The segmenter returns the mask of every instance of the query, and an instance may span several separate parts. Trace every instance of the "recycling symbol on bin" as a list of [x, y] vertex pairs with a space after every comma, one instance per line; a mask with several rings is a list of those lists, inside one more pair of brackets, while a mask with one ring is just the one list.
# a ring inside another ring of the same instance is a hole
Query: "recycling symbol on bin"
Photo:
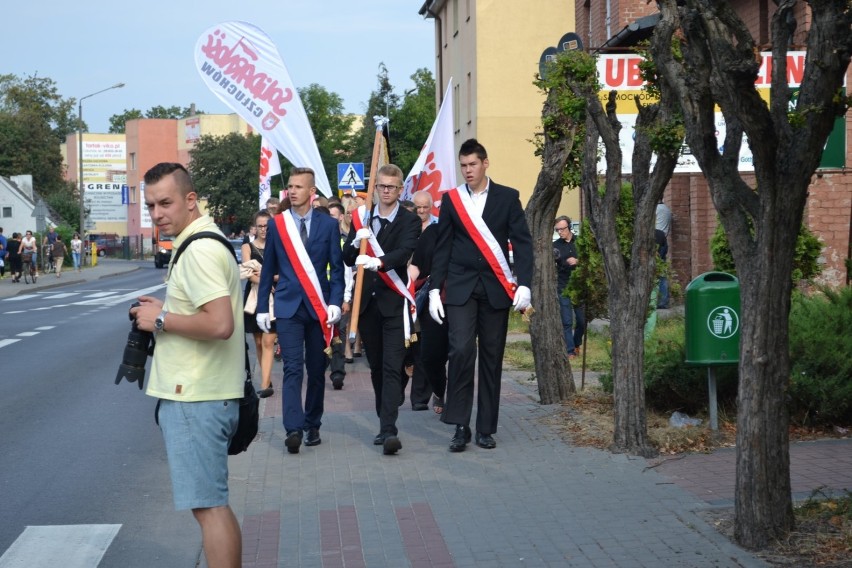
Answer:
[[707, 325], [712, 336], [722, 339], [726, 339], [731, 337], [737, 333], [739, 325], [739, 318], [737, 313], [733, 308], [726, 306], [720, 306], [713, 309], [708, 316]]

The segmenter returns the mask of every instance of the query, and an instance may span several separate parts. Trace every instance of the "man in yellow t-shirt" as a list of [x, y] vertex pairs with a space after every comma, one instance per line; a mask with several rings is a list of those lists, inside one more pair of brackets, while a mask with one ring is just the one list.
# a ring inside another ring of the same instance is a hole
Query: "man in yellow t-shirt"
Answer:
[[[205, 555], [210, 566], [239, 566], [241, 558], [241, 534], [239, 525], [228, 503], [228, 445], [238, 423], [239, 401], [243, 394], [245, 346], [238, 266], [229, 251], [214, 239], [197, 239], [187, 247], [178, 264], [169, 267], [165, 302], [150, 296], [139, 297], [140, 306], [130, 311], [141, 331], [155, 332], [156, 341], [147, 394], [160, 399], [159, 422], [164, 438], [171, 475], [175, 506], [179, 510], [191, 509], [201, 528]], [[196, 193], [187, 169], [176, 163], [160, 163], [145, 174], [145, 200], [152, 219], [163, 234], [174, 236], [175, 250], [192, 234], [203, 231], [220, 232], [211, 219], [199, 211]]]

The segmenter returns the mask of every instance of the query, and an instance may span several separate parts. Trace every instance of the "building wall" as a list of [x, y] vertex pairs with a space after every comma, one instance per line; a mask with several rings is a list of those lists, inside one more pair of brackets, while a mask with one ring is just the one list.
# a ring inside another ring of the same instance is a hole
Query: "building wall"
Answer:
[[[490, 0], [448, 0], [429, 3], [435, 14], [436, 60], [436, 87], [439, 103], [451, 76], [453, 78], [454, 136], [456, 148], [467, 138], [476, 138], [488, 149], [490, 166], [488, 174], [497, 182], [517, 188], [524, 203], [530, 198], [541, 167], [540, 159], [534, 155], [533, 137], [541, 130], [541, 114], [544, 96], [533, 84], [541, 55], [545, 48], [555, 45], [564, 34], [574, 30], [573, 5], [570, 0], [542, 0], [531, 3]], [[579, 192], [573, 190], [564, 200], [559, 213], [579, 217]]]
[[142, 211], [144, 204], [140, 188], [146, 171], [158, 163], [178, 161], [178, 119], [136, 119], [126, 122], [127, 151], [128, 163], [127, 180], [130, 190], [130, 202], [128, 206], [128, 216], [127, 229], [129, 235], [151, 237], [151, 227], [141, 227]]
[[[846, 260], [850, 254], [852, 215], [852, 171], [848, 170], [852, 162], [852, 113], [848, 113], [846, 119], [847, 143], [845, 168], [838, 170], [819, 170], [809, 190], [809, 196], [803, 222], [823, 242], [824, 248], [820, 262], [824, 269], [819, 281], [830, 286], [841, 286], [848, 283]], [[709, 243], [717, 225], [717, 216], [703, 174], [681, 174], [674, 176], [665, 193], [664, 200], [671, 208], [673, 213], [672, 234], [670, 238], [670, 254], [677, 281], [683, 287], [700, 274], [713, 269]], [[577, 0], [575, 6], [577, 13], [577, 30], [587, 49], [602, 45], [608, 38], [606, 32], [607, 2], [592, 2]], [[770, 0], [744, 1], [735, 2], [735, 8], [762, 49], [771, 49], [770, 36], [770, 19], [776, 5]], [[656, 6], [643, 0], [610, 0], [610, 28], [612, 36], [636, 19], [656, 12]], [[793, 38], [793, 48], [802, 49], [807, 39], [807, 33], [811, 20], [810, 10], [806, 3], [799, 3], [795, 10], [797, 28]], [[852, 70], [847, 75], [847, 86], [852, 80]]]

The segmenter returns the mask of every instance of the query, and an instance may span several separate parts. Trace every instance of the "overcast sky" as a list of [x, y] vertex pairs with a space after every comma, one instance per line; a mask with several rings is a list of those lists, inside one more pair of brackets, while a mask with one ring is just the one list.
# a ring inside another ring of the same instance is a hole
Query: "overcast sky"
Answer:
[[0, 35], [0, 73], [53, 78], [62, 97], [77, 99], [123, 81], [126, 87], [103, 93], [83, 101], [83, 117], [92, 132], [107, 132], [110, 116], [134, 108], [145, 111], [156, 105], [186, 107], [193, 103], [206, 113], [228, 113], [233, 112], [204, 85], [194, 66], [193, 50], [200, 35], [211, 26], [224, 21], [241, 20], [258, 26], [274, 41], [297, 88], [316, 83], [341, 96], [347, 112], [363, 113], [370, 94], [376, 87], [380, 61], [387, 66], [392, 84], [399, 95], [414, 85], [410, 77], [417, 68], [427, 67], [434, 74], [434, 22], [417, 15], [423, 0], [206, 0], [202, 2], [183, 0], [136, 2], [85, 0], [70, 2], [26, 0], [8, 3], [3, 9], [3, 29]]

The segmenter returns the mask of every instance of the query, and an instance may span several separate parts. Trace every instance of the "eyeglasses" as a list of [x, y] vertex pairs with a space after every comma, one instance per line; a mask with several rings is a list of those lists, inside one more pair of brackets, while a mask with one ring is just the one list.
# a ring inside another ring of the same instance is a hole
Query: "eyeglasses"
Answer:
[[567, 230], [571, 227], [568, 226], [564, 226], [566, 227], [555, 227], [555, 230], [558, 231], [562, 231]]
[[378, 185], [375, 186], [377, 190], [384, 192], [390, 192], [395, 190], [399, 188], [401, 186], [395, 185], [376, 184]]

